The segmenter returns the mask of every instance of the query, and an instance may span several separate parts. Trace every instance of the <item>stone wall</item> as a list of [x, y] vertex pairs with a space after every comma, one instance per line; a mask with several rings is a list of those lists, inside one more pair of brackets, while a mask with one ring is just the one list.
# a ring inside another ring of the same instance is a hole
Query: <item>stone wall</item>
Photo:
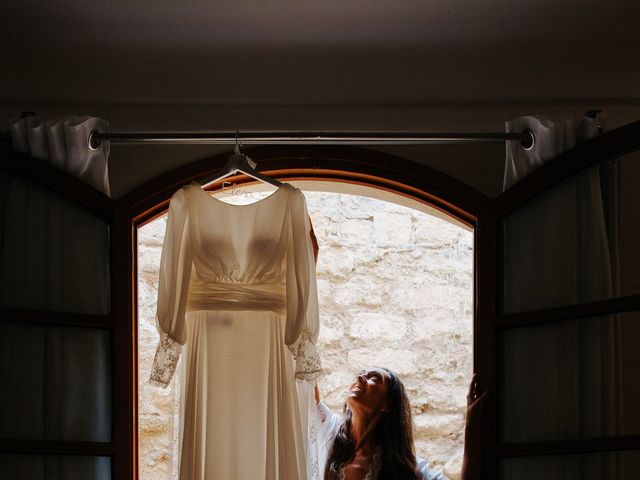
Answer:
[[[320, 247], [317, 274], [322, 326], [319, 344], [325, 371], [320, 387], [323, 400], [336, 411], [340, 411], [347, 391], [358, 370], [372, 366], [385, 366], [395, 371], [404, 381], [413, 406], [416, 447], [418, 454], [429, 460], [433, 468], [442, 471], [453, 480], [459, 477], [462, 454], [466, 389], [472, 371], [472, 292], [473, 234], [455, 225], [419, 211], [366, 197], [322, 192], [306, 192], [308, 206]], [[169, 479], [176, 469], [170, 453], [177, 440], [177, 397], [172, 384], [166, 391], [148, 386], [147, 381], [157, 338], [154, 323], [157, 272], [165, 222], [163, 217], [139, 230], [140, 353], [140, 471], [142, 480]]]

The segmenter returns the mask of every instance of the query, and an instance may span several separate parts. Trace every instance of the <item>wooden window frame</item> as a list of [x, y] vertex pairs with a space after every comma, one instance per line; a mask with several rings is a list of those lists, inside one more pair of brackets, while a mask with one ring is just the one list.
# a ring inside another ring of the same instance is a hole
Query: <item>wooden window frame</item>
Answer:
[[[481, 220], [490, 213], [490, 199], [472, 187], [428, 167], [397, 156], [357, 147], [310, 146], [306, 147], [272, 147], [246, 148], [246, 154], [256, 161], [261, 172], [284, 181], [307, 180], [318, 180], [362, 185], [394, 193], [427, 205], [448, 215], [474, 229], [474, 370], [483, 378], [488, 377], [494, 368], [487, 360], [485, 349], [479, 346], [489, 342], [493, 317], [487, 316], [497, 308], [490, 304], [495, 296], [488, 291], [480, 294], [479, 285], [492, 285], [486, 280], [493, 278], [489, 261], [480, 262], [481, 251], [490, 250], [487, 237], [488, 229], [479, 230], [478, 225], [487, 223]], [[165, 213], [171, 196], [183, 185], [215, 177], [216, 173], [225, 163], [230, 154], [226, 153], [201, 160], [164, 174], [126, 194], [119, 201], [125, 210], [131, 226], [130, 248], [135, 252], [137, 248], [137, 229]], [[241, 185], [255, 182], [242, 176], [224, 179]], [[221, 181], [206, 188], [210, 191], [221, 189]], [[133, 290], [134, 296], [131, 300], [133, 304], [137, 304], [137, 291]], [[135, 279], [137, 267], [134, 260], [133, 274]], [[137, 356], [133, 361], [134, 369], [137, 364]], [[489, 302], [482, 302], [479, 298], [487, 298]]]
[[[323, 180], [364, 185], [392, 192], [429, 205], [474, 228], [474, 369], [489, 392], [483, 420], [483, 478], [496, 479], [498, 459], [503, 457], [627, 449], [640, 449], [640, 435], [605, 437], [572, 441], [499, 443], [497, 435], [496, 359], [496, 338], [503, 329], [523, 325], [640, 309], [640, 295], [566, 307], [519, 313], [505, 314], [499, 306], [501, 261], [499, 256], [500, 220], [540, 192], [579, 171], [602, 160], [618, 157], [640, 148], [640, 121], [603, 135], [561, 156], [539, 169], [493, 200], [467, 185], [428, 167], [397, 156], [356, 147], [260, 147], [248, 149], [247, 153], [258, 162], [261, 171], [284, 180]], [[4, 149], [0, 169], [25, 178], [79, 203], [102, 218], [110, 225], [112, 302], [110, 316], [101, 316], [0, 309], [0, 318], [31, 322], [101, 327], [111, 329], [113, 342], [113, 430], [111, 443], [0, 440], [0, 452], [106, 455], [112, 457], [112, 478], [138, 479], [137, 422], [137, 228], [166, 212], [171, 195], [183, 185], [210, 177], [223, 166], [229, 154], [218, 155], [198, 161], [159, 176], [115, 201], [45, 162]]]
[[[632, 311], [640, 311], [640, 295], [633, 295], [579, 304], [513, 313], [504, 312], [502, 297], [502, 258], [499, 254], [503, 251], [500, 229], [501, 221], [526, 203], [555, 185], [589, 167], [605, 161], [616, 159], [640, 149], [640, 120], [604, 134], [560, 155], [532, 173], [498, 196], [491, 204], [495, 223], [496, 256], [495, 260], [497, 304], [493, 337], [494, 341], [504, 330], [517, 327]], [[492, 478], [497, 478], [497, 463], [500, 458], [525, 456], [554, 455], [640, 449], [640, 435], [626, 435], [599, 436], [577, 439], [524, 442], [499, 442], [497, 436], [492, 437], [495, 452], [490, 472]], [[498, 423], [497, 400], [489, 405], [494, 429]], [[495, 382], [491, 390], [499, 395]], [[496, 367], [500, 359], [496, 359]]]
[[0, 320], [51, 325], [78, 326], [108, 330], [111, 336], [112, 380], [112, 433], [110, 442], [41, 440], [0, 438], [0, 453], [107, 456], [111, 458], [112, 478], [130, 478], [130, 473], [134, 468], [131, 456], [135, 439], [130, 427], [135, 420], [131, 399], [135, 393], [132, 389], [130, 377], [119, 363], [119, 359], [129, 359], [132, 355], [133, 332], [128, 328], [131, 310], [126, 303], [130, 296], [126, 292], [125, 280], [130, 269], [126, 249], [125, 236], [121, 233], [127, 222], [124, 210], [112, 199], [76, 178], [41, 160], [3, 148], [0, 170], [24, 179], [61, 196], [77, 204], [102, 220], [109, 226], [110, 248], [110, 286], [111, 292], [110, 315], [81, 314], [69, 312], [38, 310], [0, 308]]

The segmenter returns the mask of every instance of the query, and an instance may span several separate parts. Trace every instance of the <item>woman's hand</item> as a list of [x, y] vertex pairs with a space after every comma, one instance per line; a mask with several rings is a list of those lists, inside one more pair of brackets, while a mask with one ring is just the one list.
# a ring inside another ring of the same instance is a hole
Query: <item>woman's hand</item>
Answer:
[[486, 389], [479, 395], [478, 389], [477, 374], [474, 373], [471, 381], [467, 398], [467, 410], [465, 432], [465, 436], [464, 455], [462, 465], [461, 480], [473, 480], [480, 478], [481, 468], [481, 454], [480, 449], [482, 444], [481, 431], [481, 414], [485, 404], [487, 393]]
[[474, 373], [471, 381], [467, 398], [466, 426], [465, 437], [473, 437], [474, 442], [480, 434], [481, 426], [481, 415], [486, 402], [487, 390], [484, 390], [480, 395], [477, 379], [477, 374]]
[[320, 395], [319, 388], [317, 382], [315, 384], [314, 391], [314, 395], [316, 403], [317, 404], [321, 403], [320, 402]]
[[468, 422], [468, 418], [470, 414], [478, 416], [483, 409], [487, 392], [486, 390], [479, 394], [478, 389], [477, 375], [478, 374], [474, 373], [470, 384], [469, 391], [467, 397], [467, 424]]

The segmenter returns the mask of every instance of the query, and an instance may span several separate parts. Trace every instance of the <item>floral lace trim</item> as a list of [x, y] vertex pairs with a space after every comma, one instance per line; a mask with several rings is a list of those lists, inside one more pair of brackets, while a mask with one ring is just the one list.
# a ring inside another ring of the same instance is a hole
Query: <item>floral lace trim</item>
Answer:
[[310, 467], [310, 476], [309, 480], [320, 480], [318, 452], [318, 446], [317, 448], [318, 438], [318, 428], [316, 424], [317, 420], [318, 419], [311, 415], [308, 434], [309, 434], [308, 460]]
[[307, 332], [303, 332], [297, 342], [294, 345], [288, 346], [296, 362], [295, 373], [296, 378], [310, 382], [320, 377], [322, 373], [322, 368], [320, 356], [315, 345], [311, 340]]
[[149, 380], [150, 384], [166, 388], [169, 384], [174, 374], [179, 358], [181, 350], [181, 345], [171, 339], [166, 333], [162, 332], [160, 338], [156, 351]]

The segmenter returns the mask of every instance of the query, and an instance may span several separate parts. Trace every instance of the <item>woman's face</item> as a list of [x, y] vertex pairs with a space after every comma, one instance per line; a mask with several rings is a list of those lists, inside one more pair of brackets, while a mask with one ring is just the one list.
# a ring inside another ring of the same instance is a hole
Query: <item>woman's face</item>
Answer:
[[387, 408], [390, 377], [388, 373], [382, 369], [374, 368], [374, 369], [363, 371], [356, 377], [356, 381], [351, 387], [347, 396], [347, 404], [351, 409], [358, 408], [373, 411], [381, 411]]

